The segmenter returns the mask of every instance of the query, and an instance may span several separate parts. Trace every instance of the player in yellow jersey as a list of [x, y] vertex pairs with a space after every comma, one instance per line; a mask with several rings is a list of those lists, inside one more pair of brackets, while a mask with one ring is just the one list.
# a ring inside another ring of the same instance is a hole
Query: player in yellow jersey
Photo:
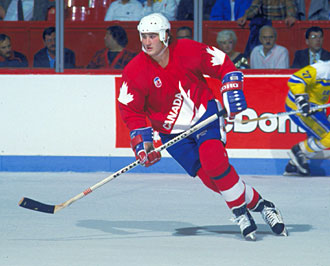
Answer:
[[284, 175], [310, 175], [310, 168], [307, 159], [314, 153], [330, 148], [330, 123], [327, 118], [325, 110], [320, 110], [316, 112], [310, 112], [310, 107], [328, 103], [330, 92], [330, 61], [320, 61], [316, 63], [305, 67], [294, 73], [288, 81], [289, 91], [285, 104], [286, 111], [301, 110], [302, 114], [292, 115], [290, 117], [295, 123], [306, 131], [307, 139], [293, 146], [289, 153], [291, 159], [286, 167]]

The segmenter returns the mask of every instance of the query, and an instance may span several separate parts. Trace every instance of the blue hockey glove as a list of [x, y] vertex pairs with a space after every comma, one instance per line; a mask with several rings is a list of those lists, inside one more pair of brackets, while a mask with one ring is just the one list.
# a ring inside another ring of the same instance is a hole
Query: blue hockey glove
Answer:
[[310, 115], [310, 106], [308, 94], [297, 94], [295, 97], [295, 101], [296, 105], [298, 108], [302, 113], [302, 115], [306, 117], [306, 116]]
[[130, 132], [131, 142], [131, 146], [134, 152], [136, 157], [140, 162], [140, 164], [146, 167], [148, 167], [159, 161], [161, 159], [161, 155], [160, 152], [156, 152], [154, 149], [153, 142], [153, 131], [151, 127], [146, 127], [148, 128], [142, 128], [133, 130]]
[[223, 86], [221, 87], [221, 91], [223, 98], [224, 105], [229, 119], [234, 119], [235, 115], [241, 112], [247, 108], [247, 105], [243, 91], [243, 76], [242, 72], [236, 71], [235, 72], [231, 72], [226, 74], [223, 79], [222, 82]]

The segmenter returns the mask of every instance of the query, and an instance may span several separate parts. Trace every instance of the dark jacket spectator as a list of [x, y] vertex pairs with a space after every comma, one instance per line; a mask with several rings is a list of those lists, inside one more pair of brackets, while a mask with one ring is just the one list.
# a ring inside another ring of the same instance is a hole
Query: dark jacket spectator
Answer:
[[[43, 31], [43, 35], [42, 35], [45, 47], [38, 51], [34, 56], [34, 61], [33, 66], [39, 68], [55, 68], [56, 57], [56, 43], [55, 38], [56, 36], [55, 31], [55, 27], [48, 27]], [[69, 49], [65, 48], [64, 49], [64, 68], [75, 68], [75, 55], [73, 51]]]
[[113, 60], [111, 60], [112, 56], [111, 57], [111, 52], [106, 48], [103, 49], [98, 51], [97, 51], [88, 65], [87, 68], [97, 69], [98, 68], [119, 69], [123, 69], [134, 56], [137, 54], [133, 52], [126, 49], [124, 49], [113, 57]]
[[[193, 20], [194, 18], [194, 1], [192, 0], [180, 0], [180, 2], [178, 6], [177, 15], [177, 20]], [[203, 20], [209, 20], [210, 14], [213, 6], [216, 0], [203, 0]]]
[[13, 50], [11, 56], [5, 59], [1, 58], [1, 55], [0, 58], [0, 67], [5, 68], [17, 68], [28, 67], [28, 62], [26, 56], [21, 53]]
[[292, 68], [297, 68], [299, 69], [317, 62], [318, 60], [325, 61], [330, 60], [330, 52], [322, 48], [323, 44], [323, 29], [317, 26], [313, 26], [309, 28], [308, 28], [305, 33], [306, 45], [307, 43], [308, 48], [303, 50], [297, 50], [295, 53], [293, 63], [291, 67]]
[[[309, 53], [309, 49], [307, 48], [308, 49], [299, 50], [295, 52], [294, 61], [291, 67], [292, 68], [297, 68], [299, 69], [308, 65], [310, 65], [309, 57], [310, 59]], [[327, 51], [323, 49], [321, 49], [321, 55], [320, 59], [323, 61], [327, 61], [330, 60], [330, 52]]]
[[128, 42], [127, 36], [126, 32], [123, 27], [116, 25], [118, 26], [111, 26], [106, 29], [105, 37], [104, 38], [105, 48], [102, 49], [96, 52], [92, 59], [86, 68], [91, 68], [96, 69], [100, 68], [117, 69], [123, 69], [134, 56], [136, 56], [136, 53], [125, 48]]
[[5, 68], [9, 67], [14, 68], [28, 67], [28, 62], [26, 56], [19, 52], [15, 51], [12, 50], [11, 45], [11, 41], [10, 37], [4, 34], [0, 34], [0, 67]]
[[[34, 55], [34, 60], [33, 67], [40, 68], [51, 68], [50, 63], [49, 57], [47, 52], [47, 48], [45, 47], [40, 50]], [[69, 49], [65, 48], [64, 49], [64, 68], [75, 68], [75, 55], [73, 51]]]

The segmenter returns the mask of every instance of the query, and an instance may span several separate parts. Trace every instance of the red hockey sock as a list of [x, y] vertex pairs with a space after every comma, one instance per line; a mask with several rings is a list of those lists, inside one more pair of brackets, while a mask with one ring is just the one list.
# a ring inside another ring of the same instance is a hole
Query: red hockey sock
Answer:
[[247, 204], [247, 208], [250, 209], [254, 209], [261, 198], [260, 194], [252, 187], [246, 184], [245, 183], [246, 189], [246, 195], [245, 199]]
[[219, 193], [219, 191], [217, 187], [211, 179], [205, 172], [203, 169], [204, 168], [200, 168], [197, 173], [198, 177], [200, 178], [204, 185], [211, 189], [212, 190], [217, 193]]
[[211, 179], [220, 192], [223, 196], [229, 208], [231, 208], [243, 205], [245, 202], [245, 184], [241, 180], [233, 167], [229, 163], [227, 153], [221, 141], [217, 140], [208, 140], [201, 145], [199, 149], [200, 159], [202, 167], [205, 172]]

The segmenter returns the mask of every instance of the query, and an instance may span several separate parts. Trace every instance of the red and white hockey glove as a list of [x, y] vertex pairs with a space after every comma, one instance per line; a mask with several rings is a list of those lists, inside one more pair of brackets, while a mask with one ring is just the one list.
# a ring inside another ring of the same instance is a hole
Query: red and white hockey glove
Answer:
[[131, 146], [134, 152], [136, 157], [140, 162], [140, 164], [146, 167], [148, 167], [154, 164], [160, 160], [161, 156], [160, 152], [158, 152], [154, 150], [153, 141], [153, 131], [151, 127], [146, 127], [148, 128], [142, 128], [133, 130], [130, 132], [131, 142]]
[[247, 108], [247, 105], [243, 91], [243, 73], [239, 71], [236, 71], [228, 73], [223, 77], [222, 84], [221, 91], [225, 108], [229, 119], [234, 119], [235, 115], [241, 112]]

